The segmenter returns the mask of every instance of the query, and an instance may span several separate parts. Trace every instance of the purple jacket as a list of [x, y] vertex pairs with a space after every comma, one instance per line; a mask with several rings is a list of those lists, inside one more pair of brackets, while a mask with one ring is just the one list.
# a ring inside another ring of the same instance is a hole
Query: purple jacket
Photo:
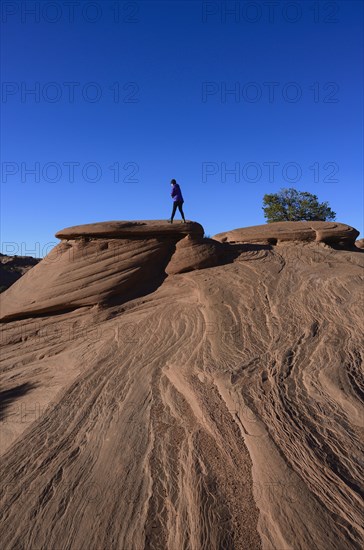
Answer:
[[179, 202], [184, 202], [184, 201], [180, 187], [178, 183], [177, 183], [175, 184], [174, 184], [172, 189], [171, 196], [174, 202], [181, 201]]

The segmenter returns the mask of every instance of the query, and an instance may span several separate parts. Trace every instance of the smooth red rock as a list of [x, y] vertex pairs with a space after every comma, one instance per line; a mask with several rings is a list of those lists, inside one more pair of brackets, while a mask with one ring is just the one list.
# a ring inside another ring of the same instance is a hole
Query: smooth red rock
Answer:
[[308, 242], [312, 241], [347, 246], [352, 246], [359, 233], [356, 229], [348, 225], [336, 222], [326, 222], [322, 221], [306, 222], [297, 221], [299, 222], [277, 222], [254, 226], [240, 228], [229, 231], [216, 234], [213, 238], [222, 242], [261, 243], [267, 243], [274, 244], [285, 241], [301, 241]]

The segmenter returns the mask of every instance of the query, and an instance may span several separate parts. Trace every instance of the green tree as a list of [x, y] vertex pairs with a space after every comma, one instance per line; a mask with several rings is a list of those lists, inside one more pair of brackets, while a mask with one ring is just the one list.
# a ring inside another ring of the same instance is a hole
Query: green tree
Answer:
[[264, 215], [268, 223], [282, 221], [331, 221], [336, 219], [336, 213], [332, 211], [327, 202], [319, 203], [317, 196], [307, 192], [300, 192], [292, 188], [286, 189], [282, 188], [279, 193], [271, 194], [265, 194], [263, 198], [263, 207]]

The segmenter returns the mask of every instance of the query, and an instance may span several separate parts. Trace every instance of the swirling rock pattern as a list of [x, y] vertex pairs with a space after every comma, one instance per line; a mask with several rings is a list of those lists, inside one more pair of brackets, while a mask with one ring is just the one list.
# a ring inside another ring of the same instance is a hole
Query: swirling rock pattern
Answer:
[[[155, 260], [161, 270], [174, 260], [176, 271], [188, 265], [189, 272], [171, 273], [147, 294], [131, 298], [120, 304], [82, 302], [70, 312], [46, 312], [40, 315], [2, 323], [2, 418], [1, 541], [5, 549], [139, 550], [144, 549], [260, 549], [355, 549], [363, 547], [362, 510], [363, 484], [363, 426], [362, 321], [363, 253], [359, 250], [338, 250], [317, 242], [287, 242], [276, 246], [227, 244], [210, 252], [217, 265], [197, 268], [191, 258], [201, 261], [199, 246], [215, 246], [183, 236], [168, 250], [159, 237], [149, 236], [164, 260]], [[151, 254], [143, 238], [128, 253]], [[50, 274], [57, 264], [45, 264]], [[90, 266], [97, 267], [91, 253]]]
[[196, 237], [192, 235], [188, 235], [177, 243], [175, 252], [172, 257], [166, 268], [166, 274], [176, 274], [218, 265], [222, 260], [226, 254], [226, 247], [222, 246], [220, 242], [209, 238]]
[[161, 220], [129, 222], [110, 222], [90, 224], [68, 228], [57, 232], [55, 236], [63, 240], [40, 263], [17, 282], [17, 286], [10, 289], [2, 298], [0, 319], [13, 319], [51, 311], [60, 312], [82, 306], [99, 304], [114, 298], [126, 299], [135, 294], [145, 291], [158, 284], [165, 273], [165, 267], [174, 252], [176, 243], [187, 234], [200, 239], [203, 234], [203, 227], [195, 222], [169, 224]]

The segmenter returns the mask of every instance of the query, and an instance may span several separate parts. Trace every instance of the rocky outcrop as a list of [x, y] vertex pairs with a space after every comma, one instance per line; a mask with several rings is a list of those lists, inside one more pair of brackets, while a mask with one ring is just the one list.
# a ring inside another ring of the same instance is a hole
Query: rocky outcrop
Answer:
[[355, 246], [360, 249], [364, 249], [364, 239], [359, 239], [355, 241]]
[[166, 268], [166, 273], [171, 275], [214, 266], [218, 265], [224, 254], [225, 248], [221, 243], [215, 240], [207, 238], [195, 237], [188, 235], [177, 243], [176, 250]]
[[136, 221], [117, 221], [101, 222], [70, 227], [59, 231], [54, 235], [60, 239], [69, 240], [82, 238], [87, 239], [91, 239], [95, 238], [100, 239], [123, 239], [138, 239], [156, 237], [170, 237], [178, 240], [187, 235], [193, 235], [197, 237], [202, 237], [204, 233], [204, 229], [199, 223], [190, 221], [185, 223], [175, 222], [171, 224], [162, 220], [140, 220]]
[[270, 244], [275, 244], [286, 241], [318, 242], [345, 247], [353, 246], [356, 238], [360, 233], [354, 228], [345, 224], [334, 222], [329, 222], [318, 221], [314, 222], [277, 222], [261, 225], [235, 229], [217, 234], [213, 238], [222, 242], [226, 242]]
[[0, 292], [2, 292], [8, 288], [13, 284], [21, 277], [30, 269], [42, 260], [40, 259], [29, 256], [16, 256], [18, 255], [11, 256], [5, 255], [0, 253]]
[[50, 312], [62, 312], [81, 307], [99, 304], [121, 303], [156, 289], [166, 276], [220, 265], [234, 260], [238, 255], [248, 251], [248, 247], [236, 243], [274, 244], [287, 241], [296, 241], [300, 242], [315, 241], [350, 247], [359, 233], [353, 228], [343, 224], [320, 222], [293, 222], [277, 223], [238, 229], [218, 234], [212, 239], [203, 237], [204, 229], [200, 224], [193, 222], [171, 224], [163, 220], [115, 221], [75, 226], [58, 231], [55, 236], [62, 240], [42, 261], [26, 274], [2, 295], [0, 320], [18, 319]]
[[[362, 517], [363, 477], [363, 345], [362, 298], [364, 257], [359, 248], [344, 250], [314, 242], [294, 240], [278, 246], [255, 244], [230, 244], [202, 238], [200, 228], [186, 236], [181, 223], [171, 228], [166, 224], [158, 235], [144, 226], [142, 236], [80, 230], [62, 230], [62, 241], [51, 254], [2, 294], [9, 320], [0, 325], [1, 355], [0, 423], [2, 463], [0, 481], [0, 540], [4, 549], [58, 550], [221, 549], [270, 550], [274, 549], [357, 550], [363, 547], [364, 534]], [[151, 293], [140, 289], [152, 283], [158, 287]], [[74, 309], [62, 312], [63, 307], [73, 305]], [[90, 305], [103, 299], [102, 307]]]
[[203, 227], [195, 222], [169, 224], [165, 221], [131, 221], [97, 223], [72, 227], [57, 232], [56, 236], [62, 240], [32, 271], [28, 273], [2, 296], [0, 320], [6, 320], [41, 314], [48, 312], [58, 312], [107, 302], [114, 299], [122, 302], [157, 287], [166, 275], [165, 268], [174, 252], [176, 243], [187, 235], [201, 239], [204, 232]]

